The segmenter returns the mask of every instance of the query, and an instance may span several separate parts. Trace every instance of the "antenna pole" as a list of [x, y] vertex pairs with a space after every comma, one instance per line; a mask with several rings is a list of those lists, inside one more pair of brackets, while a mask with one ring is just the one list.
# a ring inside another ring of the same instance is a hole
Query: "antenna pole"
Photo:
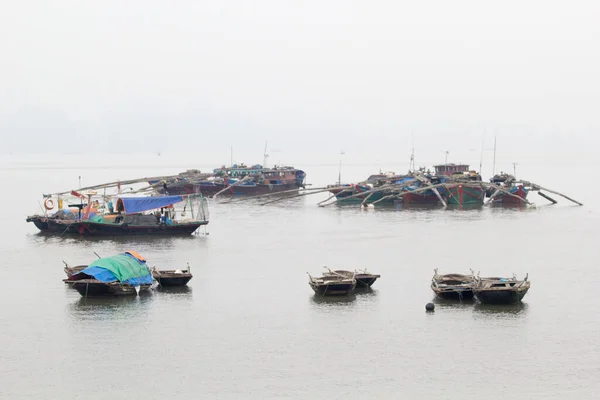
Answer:
[[494, 138], [494, 147], [493, 164], [493, 169], [492, 176], [495, 176], [495, 172], [496, 154], [496, 135]]
[[341, 185], [341, 174], [342, 160], [342, 156], [346, 153], [342, 151], [340, 153], [339, 167], [338, 172], [338, 185]]

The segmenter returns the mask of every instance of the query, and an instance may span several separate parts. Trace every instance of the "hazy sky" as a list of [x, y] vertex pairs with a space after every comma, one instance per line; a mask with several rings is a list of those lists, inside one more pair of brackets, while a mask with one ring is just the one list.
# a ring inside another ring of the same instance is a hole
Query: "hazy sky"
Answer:
[[480, 148], [482, 136], [502, 135], [505, 143], [517, 139], [526, 144], [542, 142], [559, 146], [598, 143], [600, 101], [600, 1], [526, 1], [283, 1], [55, 1], [2, 1], [0, 16], [0, 124], [5, 152], [60, 150], [83, 143], [93, 143], [100, 150], [112, 149], [210, 151], [216, 147], [226, 154], [230, 144], [261, 148], [265, 140], [281, 150], [331, 152], [410, 146], [412, 131], [419, 146]]

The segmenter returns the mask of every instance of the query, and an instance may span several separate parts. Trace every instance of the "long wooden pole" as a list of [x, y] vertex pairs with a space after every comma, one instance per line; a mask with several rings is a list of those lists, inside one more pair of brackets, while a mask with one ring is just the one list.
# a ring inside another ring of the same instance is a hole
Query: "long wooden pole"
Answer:
[[546, 191], [563, 197], [568, 200], [574, 203], [580, 205], [578, 206], [583, 206], [583, 203], [581, 203], [559, 192], [548, 189], [541, 186], [537, 184], [533, 183], [531, 183], [532, 187]]
[[[224, 188], [210, 197], [215, 198], [220, 194], [228, 190], [233, 187], [243, 183], [251, 178], [250, 176], [247, 176], [245, 177], [231, 185], [228, 185]], [[227, 177], [225, 177], [224, 180], [225, 183], [227, 183]]]
[[287, 196], [267, 201], [267, 202], [260, 204], [263, 205], [270, 204], [272, 203], [281, 201], [298, 197], [301, 197], [314, 194], [325, 192], [336, 189], [334, 188], [327, 188], [322, 190], [309, 192], [310, 193], [300, 193], [296, 195], [291, 196]]

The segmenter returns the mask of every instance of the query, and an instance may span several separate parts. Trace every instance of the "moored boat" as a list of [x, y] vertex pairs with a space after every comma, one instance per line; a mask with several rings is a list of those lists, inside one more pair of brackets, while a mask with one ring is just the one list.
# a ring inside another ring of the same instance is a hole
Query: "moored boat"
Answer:
[[348, 295], [354, 292], [357, 283], [354, 276], [350, 278], [338, 275], [324, 275], [321, 277], [312, 277], [309, 273], [309, 284], [315, 293], [322, 296], [331, 295]]
[[[39, 215], [27, 217], [27, 222], [33, 222], [41, 231], [58, 234], [77, 234], [85, 236], [118, 236], [141, 235], [163, 235], [167, 236], [190, 235], [201, 226], [209, 224], [208, 200], [200, 195], [157, 196], [139, 197], [115, 196], [116, 210], [112, 206], [112, 200], [108, 209], [101, 207], [101, 211], [95, 206], [90, 193], [87, 205], [81, 205], [78, 213], [71, 210], [61, 210], [51, 215]], [[183, 210], [178, 214], [174, 207], [183, 203]], [[81, 212], [82, 207], [85, 211]]]
[[134, 251], [128, 251], [114, 256], [97, 259], [88, 266], [80, 271], [70, 276], [67, 280], [83, 297], [96, 297], [130, 295], [134, 295], [142, 291], [148, 290], [154, 281], [144, 258]]
[[159, 270], [154, 266], [151, 271], [153, 277], [162, 287], [185, 286], [192, 279], [192, 275], [188, 264], [188, 269], [180, 270], [182, 269], [170, 270]]
[[366, 269], [361, 271], [335, 270], [336, 271], [329, 270], [323, 275], [328, 276], [341, 276], [349, 279], [354, 278], [356, 281], [356, 288], [370, 288], [380, 276], [375, 274], [368, 273]]
[[437, 269], [435, 269], [431, 284], [431, 288], [436, 295], [441, 298], [453, 300], [472, 299], [473, 297], [473, 293], [474, 277], [471, 275], [466, 275], [453, 273], [449, 274], [439, 275]]
[[211, 197], [217, 194], [224, 196], [251, 196], [285, 191], [304, 188], [306, 175], [304, 171], [288, 166], [275, 166], [271, 168], [267, 168], [260, 165], [247, 166], [242, 164], [229, 167], [223, 167], [215, 169], [211, 176], [196, 180], [190, 179], [183, 179], [157, 187], [158, 193], [171, 195], [178, 194], [200, 193], [205, 196]]
[[529, 290], [531, 283], [528, 279], [528, 274], [522, 281], [518, 280], [513, 276], [512, 278], [492, 277], [482, 278], [476, 277], [473, 288], [473, 292], [478, 301], [484, 304], [512, 304], [520, 302]]

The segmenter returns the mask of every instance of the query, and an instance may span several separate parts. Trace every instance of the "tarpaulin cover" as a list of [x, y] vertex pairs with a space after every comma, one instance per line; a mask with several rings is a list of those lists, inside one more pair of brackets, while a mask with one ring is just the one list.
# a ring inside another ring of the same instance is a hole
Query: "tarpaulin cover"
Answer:
[[94, 261], [86, 268], [80, 272], [87, 275], [92, 276], [96, 279], [103, 282], [112, 282], [117, 281], [135, 286], [142, 284], [152, 284], [153, 281], [151, 273], [145, 263], [140, 261], [131, 255], [127, 254], [122, 254], [99, 259]]
[[138, 213], [170, 206], [176, 203], [183, 201], [183, 196], [154, 196], [150, 197], [122, 197], [118, 199], [117, 206], [117, 210], [122, 210], [127, 214]]

